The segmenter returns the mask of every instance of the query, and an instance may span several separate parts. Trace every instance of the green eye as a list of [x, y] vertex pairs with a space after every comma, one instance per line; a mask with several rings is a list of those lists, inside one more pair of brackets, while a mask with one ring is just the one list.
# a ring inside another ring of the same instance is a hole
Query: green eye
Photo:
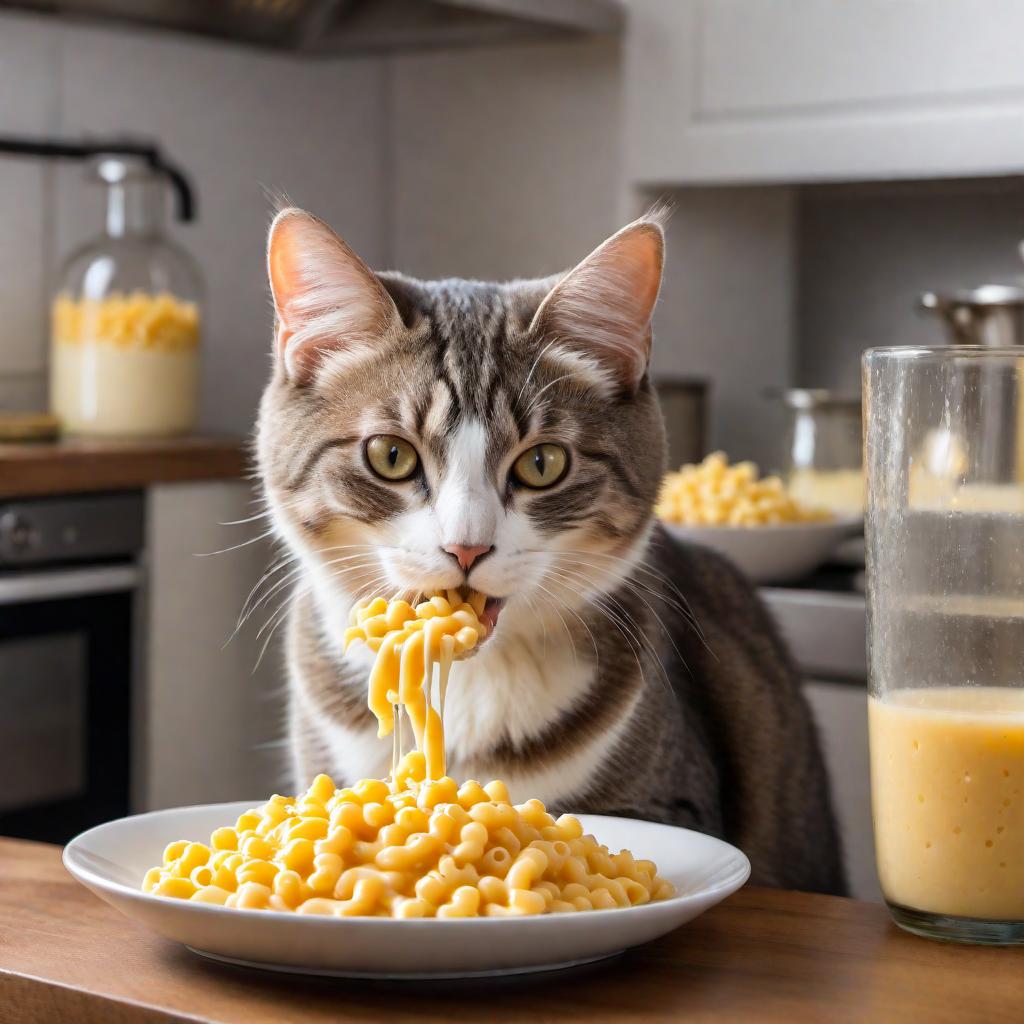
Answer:
[[391, 435], [378, 435], [369, 439], [366, 445], [366, 458], [371, 468], [378, 476], [393, 482], [408, 479], [418, 467], [418, 456], [413, 446], [401, 438]]
[[554, 485], [564, 477], [568, 467], [568, 457], [565, 449], [558, 444], [543, 443], [535, 446], [522, 453], [513, 464], [512, 471], [513, 475], [518, 482], [530, 488], [541, 489]]

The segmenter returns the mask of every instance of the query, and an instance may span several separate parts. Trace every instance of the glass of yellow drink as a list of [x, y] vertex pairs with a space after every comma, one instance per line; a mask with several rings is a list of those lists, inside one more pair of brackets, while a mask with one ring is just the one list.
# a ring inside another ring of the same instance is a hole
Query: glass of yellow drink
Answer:
[[867, 538], [871, 779], [877, 865], [881, 886], [895, 922], [911, 932], [950, 941], [1024, 945], [1024, 349], [946, 348], [869, 350], [864, 356], [865, 454], [868, 481]]

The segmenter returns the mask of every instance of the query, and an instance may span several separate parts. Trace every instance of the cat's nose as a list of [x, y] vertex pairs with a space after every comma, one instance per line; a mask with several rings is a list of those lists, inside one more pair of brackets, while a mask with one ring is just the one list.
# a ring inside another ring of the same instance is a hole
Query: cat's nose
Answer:
[[493, 545], [473, 545], [451, 544], [443, 546], [442, 550], [454, 557], [462, 569], [467, 572], [476, 561], [493, 550]]

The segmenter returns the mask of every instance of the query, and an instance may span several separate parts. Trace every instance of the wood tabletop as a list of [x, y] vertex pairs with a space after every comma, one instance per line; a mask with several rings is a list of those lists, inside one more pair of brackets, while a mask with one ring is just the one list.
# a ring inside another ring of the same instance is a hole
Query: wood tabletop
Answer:
[[140, 489], [155, 483], [191, 480], [239, 478], [247, 471], [247, 461], [241, 441], [226, 438], [183, 437], [177, 438], [142, 440], [67, 439], [55, 442], [23, 443], [0, 442], [0, 499], [100, 491]]
[[63, 870], [57, 846], [0, 839], [0, 1019], [6, 1024], [64, 1021], [126, 1024], [156, 1021], [245, 1022], [446, 1022], [453, 1021], [616, 1022], [800, 1022], [1018, 1022], [1024, 1012], [1024, 950], [952, 946], [915, 938], [894, 928], [881, 905], [807, 894], [747, 888], [677, 932], [614, 960], [568, 971], [471, 982], [391, 983], [317, 979], [226, 966], [207, 961], [129, 921], [81, 887]]

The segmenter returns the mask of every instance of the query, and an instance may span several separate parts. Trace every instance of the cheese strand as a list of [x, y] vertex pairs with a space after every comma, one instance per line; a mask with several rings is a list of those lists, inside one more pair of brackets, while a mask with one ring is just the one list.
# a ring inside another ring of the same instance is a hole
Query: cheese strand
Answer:
[[[380, 597], [355, 605], [344, 638], [344, 648], [361, 641], [377, 654], [369, 676], [368, 705], [378, 722], [378, 736], [384, 737], [393, 732], [391, 779], [395, 779], [405, 752], [401, 727], [404, 712], [412, 727], [416, 750], [424, 752], [427, 778], [432, 781], [446, 776], [446, 762], [443, 723], [444, 702], [453, 663], [471, 653], [488, 633], [487, 625], [479, 619], [487, 598], [473, 591], [466, 599], [456, 590], [448, 590], [414, 606], [400, 598], [389, 602]], [[438, 678], [438, 701], [433, 700], [435, 665]]]

